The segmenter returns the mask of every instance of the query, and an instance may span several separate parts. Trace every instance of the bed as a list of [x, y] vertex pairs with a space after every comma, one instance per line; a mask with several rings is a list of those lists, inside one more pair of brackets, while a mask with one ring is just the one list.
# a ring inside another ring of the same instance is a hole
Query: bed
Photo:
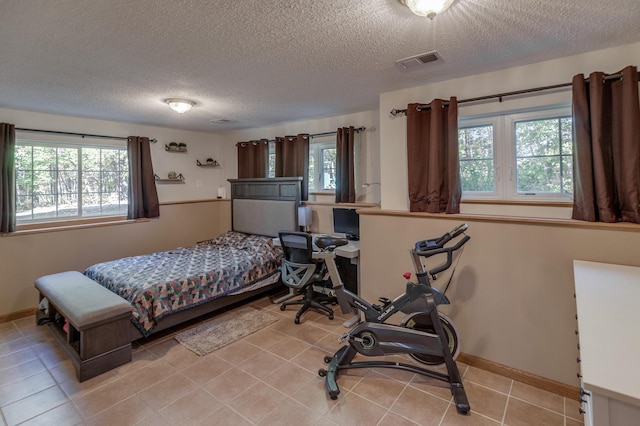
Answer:
[[231, 179], [232, 229], [212, 239], [200, 242], [190, 247], [115, 260], [94, 265], [84, 270], [85, 275], [127, 300], [132, 305], [131, 328], [131, 342], [186, 321], [271, 290], [281, 285], [280, 274], [281, 249], [272, 245], [272, 239], [281, 230], [297, 230], [297, 208], [300, 203], [301, 178], [276, 178], [272, 179]]

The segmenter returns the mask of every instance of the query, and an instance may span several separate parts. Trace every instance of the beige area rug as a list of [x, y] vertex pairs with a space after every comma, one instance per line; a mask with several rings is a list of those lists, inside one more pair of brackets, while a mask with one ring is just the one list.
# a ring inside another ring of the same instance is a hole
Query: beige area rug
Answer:
[[196, 354], [202, 356], [209, 354], [219, 348], [229, 344], [255, 332], [277, 321], [277, 317], [263, 310], [259, 310], [251, 307], [244, 307], [230, 312], [206, 322], [179, 333], [174, 337], [177, 341]]

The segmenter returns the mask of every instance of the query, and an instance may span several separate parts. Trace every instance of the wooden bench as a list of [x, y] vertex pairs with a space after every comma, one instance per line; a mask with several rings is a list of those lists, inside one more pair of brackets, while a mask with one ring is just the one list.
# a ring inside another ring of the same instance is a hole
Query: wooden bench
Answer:
[[[76, 371], [77, 378], [81, 382], [131, 361], [130, 325], [131, 305], [124, 299], [77, 271], [71, 271], [40, 277], [34, 283], [40, 294], [40, 300], [46, 298], [48, 302], [48, 312], [38, 310], [37, 324], [45, 322], [69, 355]], [[68, 322], [68, 331], [63, 331], [64, 319]]]

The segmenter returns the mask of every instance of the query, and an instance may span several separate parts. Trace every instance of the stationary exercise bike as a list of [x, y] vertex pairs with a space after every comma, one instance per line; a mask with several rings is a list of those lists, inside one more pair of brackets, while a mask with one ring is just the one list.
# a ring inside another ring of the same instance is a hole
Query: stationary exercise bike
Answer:
[[[334, 260], [333, 249], [348, 243], [343, 239], [326, 236], [317, 237], [314, 244], [322, 250], [314, 254], [314, 258], [323, 259], [327, 267], [340, 308], [346, 314], [356, 310], [364, 314], [364, 320], [342, 336], [340, 342], [349, 342], [332, 356], [325, 356], [324, 361], [329, 364], [327, 369], [319, 369], [318, 374], [325, 379], [326, 389], [331, 399], [336, 399], [340, 392], [336, 379], [341, 370], [356, 368], [395, 368], [420, 374], [449, 383], [457, 411], [462, 414], [468, 414], [470, 407], [454, 357], [459, 353], [459, 340], [457, 331], [452, 321], [437, 310], [437, 305], [450, 303], [445, 293], [452, 278], [443, 291], [431, 286], [430, 279], [436, 279], [436, 275], [452, 267], [454, 253], [463, 247], [470, 238], [465, 232], [468, 224], [463, 224], [438, 238], [418, 241], [411, 253], [418, 283], [407, 282], [405, 293], [392, 300], [380, 298], [380, 305], [370, 303], [344, 288]], [[421, 363], [429, 365], [446, 364], [447, 374], [409, 364], [379, 360], [375, 361], [352, 362], [357, 353], [367, 356], [377, 356], [407, 354]], [[439, 254], [446, 254], [446, 261], [440, 266], [427, 270], [422, 260]], [[384, 323], [387, 319], [398, 311], [408, 314], [399, 325]]]

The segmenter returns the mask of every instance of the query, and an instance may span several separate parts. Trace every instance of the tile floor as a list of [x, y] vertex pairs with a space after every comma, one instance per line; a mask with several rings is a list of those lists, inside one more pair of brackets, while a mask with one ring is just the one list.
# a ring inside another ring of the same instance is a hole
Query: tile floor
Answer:
[[447, 385], [409, 372], [388, 369], [366, 370], [349, 370], [339, 376], [340, 395], [336, 401], [326, 397], [323, 380], [316, 374], [325, 354], [331, 354], [340, 347], [336, 339], [345, 331], [339, 314], [333, 322], [314, 312], [305, 313], [299, 326], [293, 323], [294, 306], [283, 313], [265, 297], [249, 304], [282, 317], [270, 326], [203, 357], [196, 356], [173, 339], [176, 330], [135, 344], [132, 362], [82, 383], [78, 383], [71, 364], [45, 328], [35, 326], [33, 317], [0, 324], [0, 406], [3, 425], [248, 425], [485, 425], [547, 425], [570, 426], [583, 424], [577, 402], [458, 362], [472, 410], [468, 417], [457, 414]]

